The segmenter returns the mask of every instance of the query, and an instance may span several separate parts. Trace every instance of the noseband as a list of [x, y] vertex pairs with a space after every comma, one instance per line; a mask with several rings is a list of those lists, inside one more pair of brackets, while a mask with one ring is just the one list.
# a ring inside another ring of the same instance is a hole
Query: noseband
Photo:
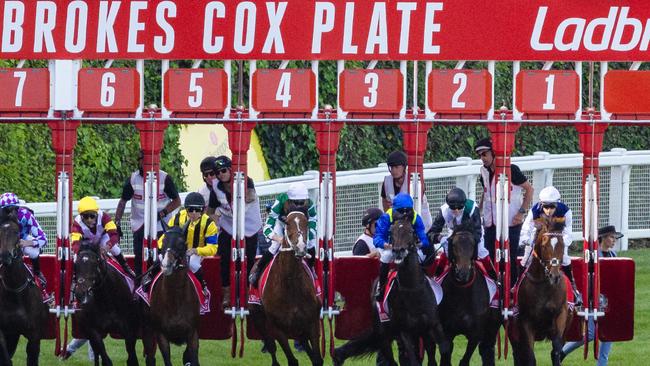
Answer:
[[[544, 269], [544, 273], [546, 278], [550, 278], [552, 273], [551, 274], [551, 269], [557, 267], [561, 266], [562, 261], [556, 257], [551, 258], [547, 260], [542, 259], [538, 254], [535, 248], [532, 252], [533, 258], [541, 264]], [[543, 236], [558, 237], [563, 237], [562, 233], [544, 233]]]
[[[22, 251], [20, 247], [19, 248], [20, 239], [19, 237], [14, 244], [13, 248], [10, 252], [9, 260], [5, 267], [4, 261], [0, 261], [0, 269], [7, 269], [12, 266], [14, 262], [18, 261], [22, 255]], [[2, 284], [3, 288], [9, 292], [16, 293], [20, 293], [24, 291], [30, 284], [35, 284], [33, 277], [28, 275], [22, 285], [15, 288], [12, 287], [7, 284], [4, 276], [0, 275], [0, 281]]]
[[[285, 227], [284, 237], [286, 242], [289, 246], [288, 247], [282, 246], [278, 249], [282, 252], [291, 251], [295, 251], [295, 247], [299, 244], [297, 243], [293, 243], [290, 238], [289, 236], [288, 229], [287, 231]], [[296, 225], [296, 228], [298, 236], [304, 238], [304, 232], [301, 230], [300, 225]], [[292, 214], [298, 214], [306, 218], [306, 216], [303, 212], [299, 211], [291, 211], [287, 216], [287, 217]], [[288, 226], [288, 222], [284, 225]]]

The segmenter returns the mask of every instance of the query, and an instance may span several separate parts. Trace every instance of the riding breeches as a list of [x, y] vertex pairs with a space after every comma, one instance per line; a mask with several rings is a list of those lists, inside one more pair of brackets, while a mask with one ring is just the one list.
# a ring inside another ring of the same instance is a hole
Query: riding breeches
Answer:
[[192, 273], [196, 273], [201, 267], [201, 263], [203, 259], [204, 258], [198, 255], [194, 254], [189, 257], [189, 268]]
[[[394, 260], [395, 255], [392, 249], [385, 249], [377, 248], [380, 254], [380, 262], [383, 263], [388, 264], [393, 262]], [[420, 262], [424, 261], [426, 257], [420, 248], [418, 248], [417, 252]]]
[[23, 247], [22, 250], [23, 254], [29, 256], [30, 260], [31, 259], [37, 258], [40, 254], [40, 248], [36, 247]]
[[[281, 244], [280, 243], [273, 240], [271, 242], [270, 248], [269, 246], [268, 251], [274, 255], [278, 253], [281, 246]], [[306, 244], [306, 249], [316, 248], [315, 247], [315, 240], [308, 240]]]

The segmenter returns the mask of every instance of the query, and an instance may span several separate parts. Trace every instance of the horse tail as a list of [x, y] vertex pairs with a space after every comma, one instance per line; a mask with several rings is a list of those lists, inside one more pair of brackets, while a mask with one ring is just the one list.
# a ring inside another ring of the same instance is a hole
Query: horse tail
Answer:
[[[342, 346], [337, 348], [334, 353], [334, 358], [341, 362], [345, 359], [352, 357], [355, 358], [371, 357], [380, 349], [384, 340], [381, 334], [375, 329], [365, 333], [358, 338], [349, 341]], [[388, 335], [384, 335], [385, 338]]]

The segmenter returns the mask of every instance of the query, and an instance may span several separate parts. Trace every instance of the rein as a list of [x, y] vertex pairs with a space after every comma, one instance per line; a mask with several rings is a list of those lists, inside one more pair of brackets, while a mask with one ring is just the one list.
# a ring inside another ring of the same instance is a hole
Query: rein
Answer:
[[[27, 275], [23, 284], [15, 288], [9, 286], [5, 281], [4, 276], [0, 276], [0, 281], [4, 289], [12, 293], [22, 293], [31, 283], [36, 284], [32, 276]], [[23, 265], [22, 261], [17, 261], [23, 253], [19, 247], [20, 239], [17, 240], [11, 252], [12, 253], [11, 258], [12, 259], [11, 263], [19, 263], [19, 265]], [[7, 266], [4, 265], [4, 263], [0, 263], [0, 268], [5, 268], [9, 270]]]

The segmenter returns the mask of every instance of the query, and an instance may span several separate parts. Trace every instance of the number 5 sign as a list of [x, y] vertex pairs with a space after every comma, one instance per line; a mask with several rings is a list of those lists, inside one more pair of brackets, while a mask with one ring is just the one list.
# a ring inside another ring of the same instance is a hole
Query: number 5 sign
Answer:
[[293, 113], [311, 113], [315, 107], [316, 103], [316, 81], [314, 71], [307, 69], [257, 69], [252, 76], [252, 87], [251, 92], [253, 108], [258, 112]]
[[403, 93], [404, 93], [403, 76], [399, 69], [362, 69], [354, 70], [348, 69], [340, 73], [339, 80], [339, 99], [340, 107], [344, 112], [375, 113], [399, 113], [404, 106]]
[[102, 68], [84, 68], [79, 71], [78, 80], [78, 109], [82, 111], [93, 112], [133, 112], [139, 107], [140, 91], [140, 77], [138, 72], [134, 69]]
[[45, 112], [49, 110], [49, 71], [46, 69], [21, 69], [0, 69], [0, 111], [13, 112]]
[[164, 101], [165, 106], [168, 110], [176, 112], [224, 112], [227, 106], [229, 87], [228, 77], [224, 69], [171, 69], [166, 72], [164, 76], [166, 89], [165, 87]]

